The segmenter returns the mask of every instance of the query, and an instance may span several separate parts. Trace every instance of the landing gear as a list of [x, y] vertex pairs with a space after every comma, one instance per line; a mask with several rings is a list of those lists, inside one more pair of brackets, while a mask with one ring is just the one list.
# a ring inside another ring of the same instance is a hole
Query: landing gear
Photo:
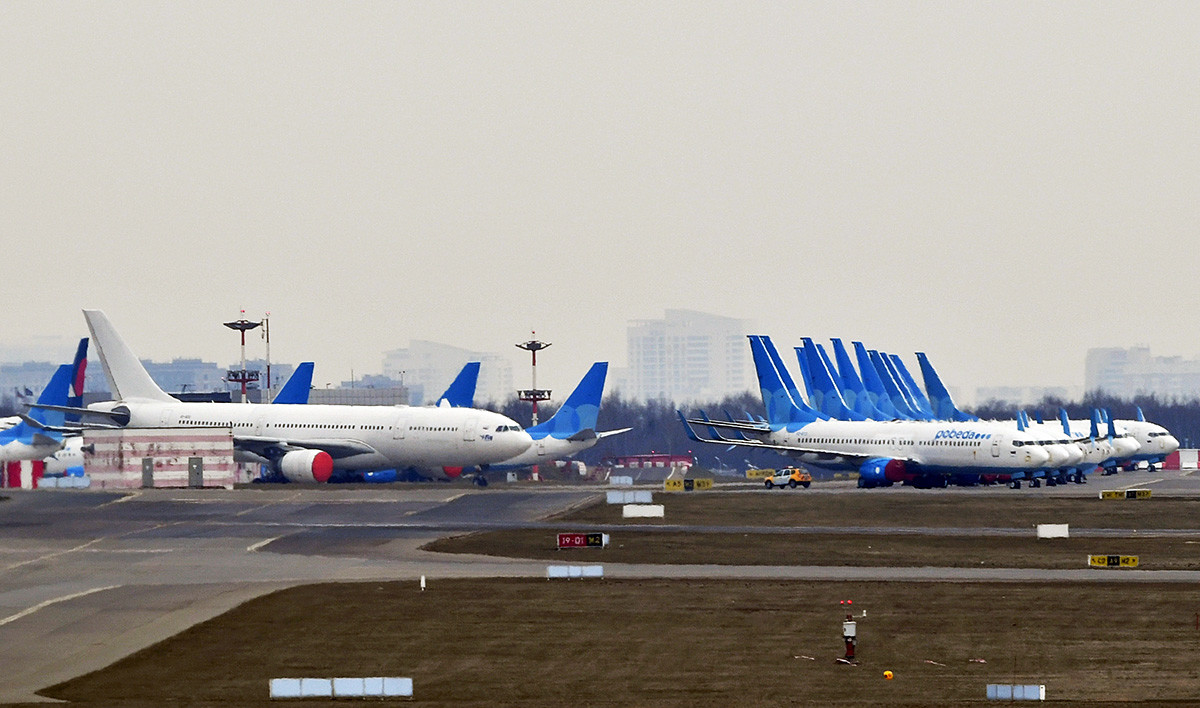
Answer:
[[1009, 482], [1009, 487], [1012, 489], [1021, 489], [1021, 480], [1013, 480]]
[[488, 486], [488, 482], [486, 478], [482, 475], [476, 475], [473, 480], [475, 485], [482, 488]]
[[1031, 480], [1029, 486], [1032, 488], [1041, 488], [1041, 480], [1036, 478]]

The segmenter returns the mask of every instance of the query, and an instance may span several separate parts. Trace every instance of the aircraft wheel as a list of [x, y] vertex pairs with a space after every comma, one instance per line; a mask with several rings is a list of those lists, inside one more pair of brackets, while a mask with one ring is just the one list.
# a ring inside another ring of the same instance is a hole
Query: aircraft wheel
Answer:
[[481, 487], [487, 487], [488, 483], [486, 478], [482, 476], [477, 476], [474, 481], [477, 486]]
[[1009, 482], [1010, 489], [1021, 489], [1021, 484], [1020, 480], [1013, 480]]

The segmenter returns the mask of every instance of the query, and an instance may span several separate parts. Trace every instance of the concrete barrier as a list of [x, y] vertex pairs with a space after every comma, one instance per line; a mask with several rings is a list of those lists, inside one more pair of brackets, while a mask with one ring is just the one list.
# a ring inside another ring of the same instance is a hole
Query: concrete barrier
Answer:
[[644, 490], [628, 491], [619, 490], [615, 491], [606, 491], [607, 504], [650, 504], [652, 501], [652, 492], [649, 490]]
[[611, 486], [624, 486], [629, 487], [633, 485], [633, 476], [611, 476], [609, 482]]
[[1046, 538], [1069, 538], [1069, 524], [1037, 524], [1037, 538], [1041, 539]]
[[990, 700], [1035, 700], [1045, 701], [1045, 685], [1023, 685], [987, 684], [986, 697]]
[[278, 678], [269, 680], [270, 699], [380, 697], [413, 697], [413, 679], [405, 677], [339, 677], [335, 678]]
[[626, 504], [623, 508], [623, 518], [663, 518], [665, 514], [664, 506], [660, 504]]
[[603, 566], [598, 566], [553, 565], [547, 567], [547, 579], [594, 578], [603, 578]]

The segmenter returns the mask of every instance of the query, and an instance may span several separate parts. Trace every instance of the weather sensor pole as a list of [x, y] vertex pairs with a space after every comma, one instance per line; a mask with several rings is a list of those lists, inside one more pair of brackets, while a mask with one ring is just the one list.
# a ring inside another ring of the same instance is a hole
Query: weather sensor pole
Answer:
[[[538, 402], [549, 400], [551, 391], [536, 388], [536, 358], [537, 352], [550, 346], [551, 343], [540, 341], [533, 338], [527, 342], [515, 344], [517, 347], [530, 352], [532, 357], [532, 389], [518, 390], [518, 396], [520, 401], [532, 403], [532, 425], [538, 425]], [[537, 332], [530, 332], [535, 336]]]
[[252, 382], [257, 382], [259, 378], [259, 371], [247, 371], [245, 348], [246, 331], [259, 327], [262, 323], [245, 320], [245, 313], [244, 308], [241, 312], [241, 319], [235, 321], [222, 323], [228, 328], [240, 331], [241, 335], [241, 370], [228, 370], [227, 375], [227, 381], [241, 384], [241, 403], [247, 403], [247, 383]]

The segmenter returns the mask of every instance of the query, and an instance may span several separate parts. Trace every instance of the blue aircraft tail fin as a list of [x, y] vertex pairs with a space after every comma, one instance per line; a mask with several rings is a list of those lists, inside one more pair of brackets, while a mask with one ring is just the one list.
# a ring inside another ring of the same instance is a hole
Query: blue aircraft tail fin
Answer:
[[834, 351], [834, 356], [843, 386], [842, 390], [844, 401], [854, 410], [869, 419], [877, 420], [890, 419], [892, 416], [887, 416], [877, 409], [866, 390], [863, 382], [856, 371], [853, 363], [840, 338], [831, 339]]
[[[444, 400], [452, 407], [472, 407], [480, 370], [480, 362], [468, 362], [463, 368], [446, 390], [436, 401], [439, 406]], [[603, 388], [603, 377], [600, 384]]]
[[526, 430], [535, 438], [548, 436], [560, 439], [570, 438], [586, 431], [595, 431], [609, 362], [595, 362], [569, 396], [551, 418]]
[[924, 352], [917, 352], [916, 354], [934, 416], [939, 420], [959, 422], [978, 421], [977, 417], [964, 412], [957, 408], [953, 402], [950, 394]]
[[314, 366], [314, 362], [301, 362], [271, 402], [275, 404], [298, 404], [302, 405], [308, 403], [311, 387]]
[[887, 418], [896, 419], [912, 419], [909, 415], [894, 404], [889, 396], [870, 356], [869, 352], [862, 343], [857, 341], [852, 343], [865, 390], [875, 408]]
[[1094, 440], [1099, 438], [1099, 424], [1100, 414], [1098, 410], [1094, 409], [1092, 413], [1091, 420], [1090, 436]]
[[[816, 416], [812, 415], [794, 399], [784, 379], [791, 380], [785, 369], [778, 368], [775, 362], [779, 355], [768, 337], [752, 335], [748, 337], [761, 395], [767, 415], [767, 421], [772, 425], [786, 425], [807, 423], [816, 420]], [[794, 383], [789, 387], [794, 389]]]
[[917, 384], [901, 358], [897, 355], [889, 354], [887, 358], [890, 362], [898, 377], [898, 382], [904, 390], [913, 406], [928, 419], [935, 420], [936, 416], [928, 399]]
[[1068, 414], [1065, 408], [1060, 408], [1059, 417], [1061, 423], [1065, 434], [1070, 438], [1072, 435]]
[[885, 356], [881, 352], [874, 350], [868, 350], [867, 353], [874, 369], [888, 398], [896, 409], [902, 413], [904, 417], [913, 420], [922, 420], [926, 418], [912, 408], [899, 386], [887, 363]]
[[[42, 391], [36, 403], [42, 406], [66, 406], [70, 396], [74, 365], [64, 364], [58, 367], [47, 385]], [[36, 428], [22, 420], [11, 428], [3, 431], [3, 437], [6, 442], [15, 440], [31, 444], [35, 435], [42, 436], [48, 435], [57, 441], [62, 439], [62, 433]], [[38, 424], [48, 427], [62, 427], [66, 421], [65, 413], [59, 410], [52, 410], [35, 406], [31, 408], [26, 416]]]
[[815, 399], [813, 400], [814, 408], [836, 420], [865, 420], [865, 417], [851, 410], [842, 398], [835, 380], [826, 365], [816, 344], [810, 337], [803, 338], [804, 346], [795, 348], [798, 358], [806, 357], [809, 369], [813, 382]]
[[1145, 418], [1142, 410], [1140, 406], [1136, 406], [1136, 420], [1140, 422], [1145, 422]]

